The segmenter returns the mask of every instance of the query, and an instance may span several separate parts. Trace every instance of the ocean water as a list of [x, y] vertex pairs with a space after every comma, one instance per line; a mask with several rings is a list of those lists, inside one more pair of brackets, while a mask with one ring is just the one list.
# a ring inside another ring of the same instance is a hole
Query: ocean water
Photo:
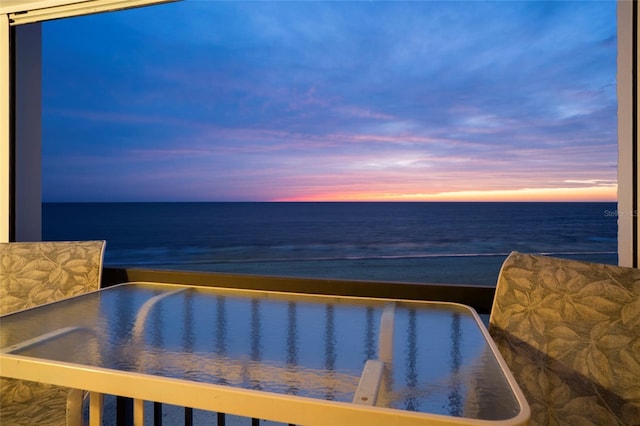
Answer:
[[213, 202], [209, 203], [43, 203], [43, 240], [106, 239], [105, 266], [115, 266], [268, 275], [406, 282], [426, 282], [495, 285], [500, 266], [512, 250], [605, 263], [617, 264], [617, 232], [616, 203], [330, 203]]

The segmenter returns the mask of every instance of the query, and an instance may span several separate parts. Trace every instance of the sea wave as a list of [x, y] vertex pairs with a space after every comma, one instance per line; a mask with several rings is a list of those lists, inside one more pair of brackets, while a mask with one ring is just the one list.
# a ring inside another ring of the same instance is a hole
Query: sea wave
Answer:
[[[115, 254], [105, 262], [109, 265], [118, 266], [125, 264], [132, 264], [148, 266], [175, 265], [194, 265], [241, 264], [301, 262], [346, 261], [369, 260], [367, 261], [384, 260], [458, 258], [480, 258], [497, 257], [504, 258], [511, 252], [477, 253], [436, 253], [389, 255], [354, 255], [332, 256], [263, 257], [219, 258], [213, 257], [205, 259], [201, 258], [192, 258], [187, 255], [194, 251], [188, 251], [185, 257], [175, 255], [167, 257], [157, 255], [168, 254], [161, 250], [152, 250], [148, 252], [144, 250], [137, 256], [131, 252]], [[562, 257], [601, 256], [614, 256], [618, 253], [614, 251], [557, 251], [553, 252], [527, 252], [531, 254]], [[154, 256], [149, 259], [149, 255]]]

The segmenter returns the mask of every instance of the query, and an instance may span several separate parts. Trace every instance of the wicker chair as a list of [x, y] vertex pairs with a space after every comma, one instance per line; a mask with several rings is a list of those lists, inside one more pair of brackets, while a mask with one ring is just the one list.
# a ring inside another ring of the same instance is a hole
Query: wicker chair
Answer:
[[532, 412], [531, 425], [640, 425], [640, 270], [629, 268], [517, 253], [513, 252], [505, 261], [499, 275], [489, 330], [529, 402]]
[[[28, 242], [0, 243], [0, 315], [2, 315], [98, 289], [100, 284], [105, 241], [66, 241], [62, 242]], [[23, 425], [73, 425], [81, 423], [82, 392], [60, 387], [19, 380], [1, 378], [0, 383], [0, 424], [4, 426]]]

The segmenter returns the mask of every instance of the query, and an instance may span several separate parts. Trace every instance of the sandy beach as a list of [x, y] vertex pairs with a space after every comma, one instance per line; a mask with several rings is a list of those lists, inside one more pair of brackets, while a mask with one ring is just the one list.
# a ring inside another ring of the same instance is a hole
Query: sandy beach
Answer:
[[[395, 282], [464, 284], [471, 285], [495, 285], [501, 266], [508, 254], [491, 255], [447, 256], [388, 259], [348, 259], [313, 261], [298, 260], [294, 261], [272, 261], [232, 263], [214, 263], [198, 266], [198, 270], [213, 272], [278, 276]], [[577, 255], [565, 254], [556, 256], [572, 258], [591, 262], [617, 264], [617, 253], [599, 253], [589, 254], [581, 253]], [[193, 265], [186, 265], [165, 263], [162, 269], [193, 269]]]

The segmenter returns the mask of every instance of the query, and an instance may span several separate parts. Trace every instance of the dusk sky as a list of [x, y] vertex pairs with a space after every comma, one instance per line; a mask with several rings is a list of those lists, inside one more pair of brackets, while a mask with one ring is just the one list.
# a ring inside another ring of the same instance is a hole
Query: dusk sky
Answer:
[[616, 200], [616, 1], [313, 2], [229, 2], [188, 0], [184, 2], [43, 23], [43, 201], [51, 201], [495, 201]]

